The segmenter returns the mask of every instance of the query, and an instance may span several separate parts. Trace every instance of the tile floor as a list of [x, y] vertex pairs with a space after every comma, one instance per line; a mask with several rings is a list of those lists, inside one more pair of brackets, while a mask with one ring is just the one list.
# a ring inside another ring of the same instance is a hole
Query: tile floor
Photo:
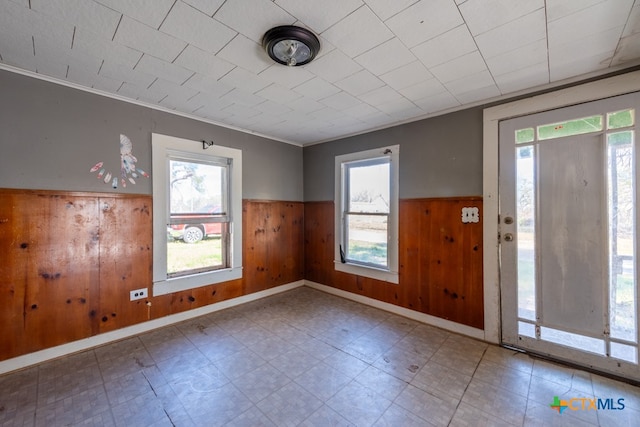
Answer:
[[[309, 288], [297, 289], [10, 374], [0, 377], [0, 426], [64, 426], [69, 425], [144, 426], [447, 426], [640, 425], [640, 389], [611, 379], [543, 361], [451, 333]], [[623, 411], [569, 411], [559, 414], [549, 407], [554, 397], [625, 398]]]

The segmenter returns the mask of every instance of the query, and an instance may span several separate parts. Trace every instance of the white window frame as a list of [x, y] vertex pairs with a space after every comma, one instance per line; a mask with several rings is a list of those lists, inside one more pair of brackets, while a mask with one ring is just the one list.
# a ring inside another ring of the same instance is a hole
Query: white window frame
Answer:
[[[202, 142], [153, 133], [152, 138], [153, 194], [153, 295], [157, 296], [242, 278], [242, 150], [216, 145], [211, 146], [204, 150]], [[229, 204], [230, 216], [229, 267], [221, 269], [176, 277], [167, 277], [167, 227], [169, 223], [169, 183], [170, 179], [169, 162], [170, 156], [179, 156], [183, 158], [206, 162], [212, 160], [212, 157], [231, 159]]]
[[[399, 184], [399, 144], [375, 149], [335, 156], [335, 198], [334, 202], [335, 210], [335, 235], [334, 262], [335, 270], [398, 284], [399, 280], [398, 267], [398, 228]], [[390, 195], [387, 250], [388, 254], [388, 269], [384, 269], [375, 267], [341, 261], [340, 244], [344, 245], [344, 229], [345, 219], [343, 214], [345, 205], [344, 194], [345, 181], [343, 164], [351, 162], [377, 158], [390, 157]]]

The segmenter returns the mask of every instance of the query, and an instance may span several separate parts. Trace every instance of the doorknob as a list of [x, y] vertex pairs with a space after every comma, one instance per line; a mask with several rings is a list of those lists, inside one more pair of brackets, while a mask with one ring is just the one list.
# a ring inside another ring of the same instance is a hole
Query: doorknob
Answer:
[[505, 233], [504, 238], [505, 241], [509, 242], [513, 241], [513, 234], [511, 233]]

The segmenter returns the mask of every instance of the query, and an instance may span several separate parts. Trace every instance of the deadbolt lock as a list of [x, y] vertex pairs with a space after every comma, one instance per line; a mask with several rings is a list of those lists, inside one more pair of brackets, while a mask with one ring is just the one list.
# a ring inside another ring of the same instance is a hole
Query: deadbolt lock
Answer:
[[504, 223], [507, 224], [512, 224], [513, 222], [513, 218], [508, 216], [504, 218]]

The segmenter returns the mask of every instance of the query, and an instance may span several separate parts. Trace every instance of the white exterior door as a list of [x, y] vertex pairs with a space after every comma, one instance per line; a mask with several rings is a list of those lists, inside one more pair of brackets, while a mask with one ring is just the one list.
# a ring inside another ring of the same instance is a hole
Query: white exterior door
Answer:
[[636, 201], [638, 194], [635, 108], [640, 107], [640, 93], [635, 93], [594, 102], [507, 120], [500, 123], [500, 168], [499, 191], [500, 215], [500, 271], [502, 338], [504, 344], [622, 375], [640, 379], [638, 366], [637, 242], [636, 235], [638, 220]]

